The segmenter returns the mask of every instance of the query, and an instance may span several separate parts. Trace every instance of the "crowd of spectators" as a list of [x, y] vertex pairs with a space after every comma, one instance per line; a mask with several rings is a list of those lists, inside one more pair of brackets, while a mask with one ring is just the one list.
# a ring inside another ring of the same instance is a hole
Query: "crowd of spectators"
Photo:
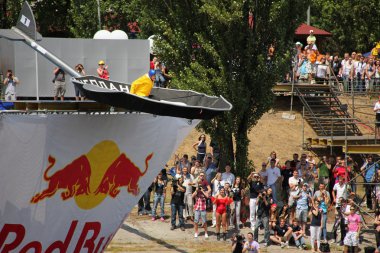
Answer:
[[287, 75], [284, 82], [290, 82], [294, 76], [294, 82], [306, 82], [312, 84], [321, 84], [336, 83], [336, 81], [343, 83], [343, 90], [346, 92], [354, 91], [361, 92], [380, 91], [380, 59], [370, 55], [366, 57], [361, 53], [354, 52], [350, 53], [344, 53], [343, 57], [338, 54], [331, 54], [328, 52], [320, 52], [316, 44], [317, 39], [313, 34], [313, 30], [310, 30], [310, 35], [307, 39], [307, 44], [305, 48], [301, 42], [296, 42], [293, 57], [293, 72]]
[[[160, 219], [164, 221], [164, 200], [166, 186], [171, 196], [171, 230], [179, 228], [184, 232], [186, 224], [194, 226], [194, 237], [197, 238], [202, 235], [208, 239], [210, 230], [214, 232], [217, 240], [227, 240], [228, 231], [234, 232], [234, 247], [243, 251], [251, 247], [257, 248], [278, 245], [282, 248], [296, 247], [302, 250], [307, 248], [307, 243], [316, 252], [330, 243], [344, 244], [346, 253], [350, 247], [357, 250], [363, 221], [362, 211], [356, 191], [356, 176], [363, 175], [365, 182], [374, 183], [380, 178], [379, 166], [370, 155], [361, 168], [351, 158], [333, 157], [325, 156], [318, 158], [305, 154], [294, 154], [292, 158], [284, 162], [280, 161], [274, 151], [263, 162], [260, 170], [254, 170], [245, 178], [234, 174], [229, 163], [223, 168], [219, 167], [220, 147], [216, 142], [206, 143], [206, 136], [202, 134], [193, 146], [196, 153], [190, 158], [186, 154], [180, 157], [176, 154], [174, 167], [163, 169], [153, 183], [150, 190], [154, 192], [153, 210], [145, 209], [143, 203], [146, 195], [139, 201], [139, 215], [152, 213], [152, 221], [156, 220], [157, 203], [161, 204]], [[366, 205], [369, 210], [378, 208], [377, 204], [380, 197], [380, 185], [366, 185]], [[246, 243], [238, 247], [235, 245], [240, 239], [240, 230], [245, 226], [252, 230], [247, 237]], [[380, 247], [380, 216], [377, 215], [375, 223], [376, 229], [376, 245]], [[330, 212], [330, 217], [335, 217], [332, 230], [328, 234], [327, 223]], [[259, 230], [264, 230], [262, 241], [259, 241]], [[207, 211], [211, 213], [209, 221], [206, 215]], [[198, 230], [200, 225], [204, 232]], [[165, 183], [160, 182], [163, 177]], [[211, 152], [206, 152], [211, 148]], [[178, 216], [179, 223], [176, 222]]]

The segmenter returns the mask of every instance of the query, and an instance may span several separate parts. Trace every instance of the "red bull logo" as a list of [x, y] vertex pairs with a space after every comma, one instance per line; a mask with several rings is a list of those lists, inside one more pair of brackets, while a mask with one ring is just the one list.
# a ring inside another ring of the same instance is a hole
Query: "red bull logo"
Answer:
[[131, 161], [125, 153], [121, 153], [115, 142], [107, 140], [96, 144], [88, 153], [77, 158], [63, 168], [55, 172], [49, 176], [51, 169], [55, 166], [56, 160], [52, 155], [48, 157], [48, 165], [43, 176], [44, 180], [48, 182], [47, 188], [36, 194], [32, 197], [30, 202], [35, 204], [60, 192], [61, 199], [65, 201], [73, 198], [78, 206], [83, 209], [92, 209], [98, 205], [108, 196], [115, 199], [121, 191], [124, 186], [130, 194], [136, 195], [140, 192], [139, 185], [139, 179], [144, 176], [147, 171], [149, 166], [149, 161], [153, 158], [153, 153], [149, 154], [145, 159], [145, 168], [143, 171]]

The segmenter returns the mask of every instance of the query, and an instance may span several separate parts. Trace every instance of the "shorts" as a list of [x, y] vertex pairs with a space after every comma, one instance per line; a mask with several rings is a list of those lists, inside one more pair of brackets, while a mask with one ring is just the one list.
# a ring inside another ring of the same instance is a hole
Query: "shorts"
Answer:
[[202, 211], [198, 210], [195, 210], [194, 222], [197, 223], [199, 223], [199, 218], [201, 218], [203, 222], [204, 223], [208, 222], [206, 220], [206, 210]]
[[345, 237], [344, 240], [344, 245], [347, 246], [358, 246], [359, 241], [359, 237], [358, 239], [357, 234], [359, 233], [355, 232], [348, 232]]
[[55, 97], [61, 96], [65, 96], [64, 95], [66, 91], [66, 87], [65, 82], [59, 81], [56, 80], [54, 83], [54, 91], [53, 93]]
[[308, 210], [306, 209], [296, 209], [296, 216], [298, 220], [298, 221], [303, 222], [307, 222]]

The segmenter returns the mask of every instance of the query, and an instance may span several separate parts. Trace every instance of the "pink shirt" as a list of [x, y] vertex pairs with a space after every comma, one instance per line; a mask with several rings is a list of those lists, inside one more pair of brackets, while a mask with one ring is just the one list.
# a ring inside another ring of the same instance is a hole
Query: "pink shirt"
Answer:
[[348, 221], [348, 231], [351, 232], [357, 232], [359, 227], [359, 223], [361, 223], [361, 218], [358, 214], [354, 213], [356, 214], [351, 215], [353, 214], [348, 215], [347, 219]]

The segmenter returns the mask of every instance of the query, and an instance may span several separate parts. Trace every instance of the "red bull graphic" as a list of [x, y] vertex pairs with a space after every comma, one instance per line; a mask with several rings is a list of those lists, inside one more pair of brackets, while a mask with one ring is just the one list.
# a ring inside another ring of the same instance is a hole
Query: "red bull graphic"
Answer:
[[62, 169], [57, 171], [50, 176], [48, 175], [50, 170], [54, 167], [56, 160], [52, 155], [48, 157], [49, 164], [44, 173], [43, 179], [48, 182], [47, 188], [33, 196], [30, 202], [35, 204], [45, 199], [53, 196], [61, 189], [61, 199], [65, 201], [69, 199], [74, 198], [77, 205], [83, 209], [92, 209], [98, 205], [108, 196], [116, 198], [120, 192], [122, 187], [126, 187], [128, 193], [135, 195], [139, 194], [139, 179], [144, 176], [147, 171], [149, 166], [149, 161], [153, 158], [153, 153], [149, 154], [145, 160], [145, 169], [143, 171], [130, 160], [125, 153], [121, 153], [115, 142], [107, 140], [97, 144], [86, 154], [81, 156], [73, 161]]

